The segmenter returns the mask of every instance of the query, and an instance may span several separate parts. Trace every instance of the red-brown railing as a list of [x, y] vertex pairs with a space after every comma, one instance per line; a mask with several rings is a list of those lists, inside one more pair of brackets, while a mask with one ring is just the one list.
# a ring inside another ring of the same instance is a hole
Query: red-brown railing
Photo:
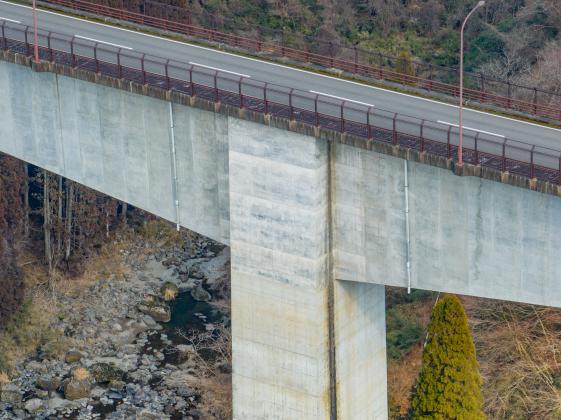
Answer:
[[[196, 66], [131, 51], [125, 51], [53, 33], [40, 32], [39, 37], [39, 53], [41, 59], [78, 69], [82, 69], [142, 84], [179, 92], [235, 107], [306, 123], [326, 129], [355, 135], [371, 141], [394, 145], [452, 159], [457, 159], [457, 134], [454, 128], [449, 126], [445, 129], [441, 124], [387, 111], [362, 104], [337, 99], [229, 74]], [[500, 141], [484, 134], [467, 132], [464, 136], [464, 160], [469, 163], [512, 173], [561, 185], [561, 151], [546, 148], [519, 141], [507, 139]], [[2, 21], [0, 25], [0, 49], [33, 57], [32, 35], [27, 27]]]
[[[166, 19], [147, 15], [145, 4], [143, 8], [145, 13], [132, 12], [123, 8], [115, 8], [83, 0], [45, 0], [49, 3], [96, 14], [179, 33], [192, 37], [225, 44], [252, 52], [266, 53], [276, 56], [288, 58], [298, 62], [314, 64], [327, 68], [336, 68], [349, 73], [415, 87], [429, 91], [458, 97], [459, 89], [457, 85], [433, 79], [438, 73], [429, 72], [429, 78], [405, 74], [359, 62], [359, 54], [355, 53], [353, 61], [336, 58], [332, 55], [320, 54], [287, 47], [283, 45], [221, 32], [182, 22], [170, 20], [168, 14]], [[478, 86], [478, 89], [470, 88], [463, 89], [465, 99], [537, 116], [545, 117], [561, 121], [561, 96], [555, 93], [487, 78], [480, 76], [474, 79], [472, 85]], [[528, 92], [522, 97], [532, 96], [532, 101], [518, 99], [512, 89], [520, 89]], [[541, 102], [538, 93], [549, 98], [553, 105]], [[488, 91], [489, 87], [506, 92], [506, 96]]]

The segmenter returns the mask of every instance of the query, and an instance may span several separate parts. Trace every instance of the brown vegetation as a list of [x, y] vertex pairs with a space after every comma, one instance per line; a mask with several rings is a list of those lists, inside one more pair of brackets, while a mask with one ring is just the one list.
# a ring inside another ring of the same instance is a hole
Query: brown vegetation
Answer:
[[[462, 302], [467, 312], [475, 343], [477, 355], [483, 380], [482, 392], [485, 399], [483, 409], [488, 419], [557, 419], [561, 417], [561, 309], [470, 297], [462, 297]], [[411, 392], [419, 374], [423, 339], [417, 345], [413, 346], [406, 356], [398, 360], [390, 360], [388, 366], [388, 387], [392, 418], [397, 419], [405, 418], [409, 408]], [[433, 305], [430, 301], [399, 304], [401, 309], [417, 313], [425, 330], [428, 323], [426, 314]]]

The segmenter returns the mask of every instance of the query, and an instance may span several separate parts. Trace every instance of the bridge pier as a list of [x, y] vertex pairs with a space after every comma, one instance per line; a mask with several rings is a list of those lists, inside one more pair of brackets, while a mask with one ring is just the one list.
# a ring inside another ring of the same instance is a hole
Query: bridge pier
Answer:
[[330, 150], [327, 142], [272, 128], [267, 129], [239, 120], [229, 118], [230, 237], [232, 268], [233, 405], [235, 419], [379, 419], [387, 416], [384, 286], [333, 281], [331, 276], [330, 211]]

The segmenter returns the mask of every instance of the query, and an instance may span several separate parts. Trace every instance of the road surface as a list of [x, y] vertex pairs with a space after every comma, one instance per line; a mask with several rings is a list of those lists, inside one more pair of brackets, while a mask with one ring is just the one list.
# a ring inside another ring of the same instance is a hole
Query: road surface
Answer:
[[[225, 71], [234, 78], [243, 76], [256, 80], [272, 83], [308, 92], [313, 92], [328, 95], [336, 102], [344, 99], [354, 106], [365, 108], [369, 105], [373, 105], [375, 111], [381, 109], [431, 121], [430, 125], [446, 128], [446, 124], [458, 124], [458, 107], [453, 105], [362, 84], [255, 59], [249, 58], [155, 36], [71, 17], [49, 11], [38, 11], [39, 29], [80, 38], [81, 42], [92, 44], [98, 42], [110, 49], [120, 48], [125, 52], [145, 53], [153, 56], [171, 59], [186, 63], [191, 63]], [[535, 145], [537, 149], [546, 148], [561, 151], [561, 130], [475, 110], [464, 109], [464, 125], [467, 137], [465, 146], [470, 146], [469, 136], [475, 132], [469, 129], [480, 130], [480, 139], [485, 139], [500, 144], [505, 138]], [[32, 25], [32, 14], [30, 7], [13, 4], [0, 0], [0, 19]], [[553, 167], [558, 166], [555, 161], [547, 158], [548, 162], [540, 162]], [[493, 146], [494, 150], [488, 151], [500, 154], [499, 148]], [[432, 133], [428, 132], [424, 135], [429, 139]]]

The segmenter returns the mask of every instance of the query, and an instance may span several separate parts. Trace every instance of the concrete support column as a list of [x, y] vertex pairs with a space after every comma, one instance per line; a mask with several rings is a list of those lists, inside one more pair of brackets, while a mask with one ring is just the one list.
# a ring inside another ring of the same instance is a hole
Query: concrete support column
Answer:
[[330, 419], [329, 333], [328, 320], [328, 151], [326, 141], [229, 118], [230, 225], [231, 243], [233, 369], [233, 399], [234, 419]]
[[375, 420], [388, 418], [386, 350], [385, 287], [381, 285], [344, 281], [335, 281], [334, 290], [334, 320], [336, 359], [337, 420]]

